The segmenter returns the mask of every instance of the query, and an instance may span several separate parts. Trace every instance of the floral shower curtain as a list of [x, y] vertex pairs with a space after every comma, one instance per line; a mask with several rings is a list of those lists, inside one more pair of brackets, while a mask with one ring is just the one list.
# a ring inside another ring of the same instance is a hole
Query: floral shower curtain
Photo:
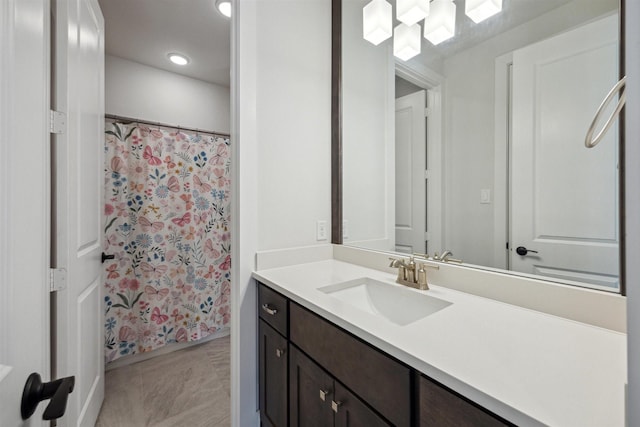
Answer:
[[230, 150], [228, 137], [141, 125], [108, 122], [106, 127], [105, 210], [105, 252], [116, 257], [104, 264], [106, 289], [105, 304], [105, 333], [106, 361], [109, 362], [126, 355], [150, 351], [171, 342], [195, 341], [228, 327], [230, 316], [230, 230], [229, 199]]

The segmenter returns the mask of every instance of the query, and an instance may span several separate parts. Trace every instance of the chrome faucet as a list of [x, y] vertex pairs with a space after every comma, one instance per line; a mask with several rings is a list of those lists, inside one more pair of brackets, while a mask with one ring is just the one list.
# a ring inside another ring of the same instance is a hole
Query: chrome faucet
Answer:
[[446, 250], [440, 255], [436, 252], [433, 257], [433, 260], [447, 263], [449, 262], [460, 263], [464, 262], [460, 259], [458, 259], [452, 258], [453, 254], [450, 250]]
[[438, 269], [438, 266], [429, 265], [424, 263], [416, 264], [414, 257], [410, 257], [407, 263], [405, 259], [389, 258], [391, 262], [388, 267], [398, 268], [398, 273], [396, 281], [397, 283], [422, 290], [427, 290], [429, 289], [427, 281], [427, 277], [426, 268], [433, 268]]

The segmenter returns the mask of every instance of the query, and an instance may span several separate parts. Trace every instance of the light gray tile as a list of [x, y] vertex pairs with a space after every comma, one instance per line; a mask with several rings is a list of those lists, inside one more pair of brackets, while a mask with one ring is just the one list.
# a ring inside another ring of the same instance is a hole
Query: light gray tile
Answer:
[[194, 427], [212, 427], [222, 425], [230, 425], [229, 419], [230, 409], [230, 401], [228, 397], [224, 396], [212, 396], [211, 401], [175, 415], [153, 425], [156, 427], [181, 427], [185, 426]]
[[105, 376], [105, 397], [96, 425], [100, 427], [110, 427], [114, 426], [125, 427], [131, 427], [144, 425], [145, 421], [145, 417], [143, 409], [143, 400], [140, 374], [139, 369], [134, 366], [128, 366], [107, 372]]
[[105, 382], [105, 400], [97, 423], [98, 427], [136, 427], [145, 425], [162, 427], [179, 426], [198, 426], [209, 427], [230, 425], [230, 337], [223, 337], [203, 344], [112, 370], [106, 373]]

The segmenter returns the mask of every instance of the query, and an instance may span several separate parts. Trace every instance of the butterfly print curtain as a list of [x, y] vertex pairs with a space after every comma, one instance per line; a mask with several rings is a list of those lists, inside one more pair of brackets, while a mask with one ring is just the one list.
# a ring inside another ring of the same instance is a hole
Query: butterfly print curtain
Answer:
[[105, 262], [105, 345], [107, 362], [129, 355], [153, 350], [169, 343], [195, 341], [227, 328], [230, 320], [230, 230], [229, 199], [230, 150], [228, 137], [223, 136], [189, 133], [181, 130], [149, 127], [138, 124], [106, 123], [105, 207], [105, 253], [116, 255], [114, 260]]

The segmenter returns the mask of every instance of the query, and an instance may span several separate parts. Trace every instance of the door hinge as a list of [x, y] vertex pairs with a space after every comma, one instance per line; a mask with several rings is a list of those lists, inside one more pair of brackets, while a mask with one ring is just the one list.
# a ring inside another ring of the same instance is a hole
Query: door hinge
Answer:
[[430, 234], [429, 232], [425, 232], [424, 234], [424, 238], [426, 241], [430, 241], [431, 240], [430, 238]]
[[66, 278], [67, 274], [66, 269], [62, 268], [50, 268], [50, 292], [59, 291], [66, 289]]
[[62, 134], [66, 132], [66, 115], [65, 113], [53, 110], [50, 110], [50, 133], [57, 134]]
[[424, 115], [425, 117], [429, 117], [431, 113], [431, 109], [427, 107], [424, 111]]
[[429, 170], [425, 170], [424, 173], [424, 177], [427, 181], [430, 177], [430, 173]]

